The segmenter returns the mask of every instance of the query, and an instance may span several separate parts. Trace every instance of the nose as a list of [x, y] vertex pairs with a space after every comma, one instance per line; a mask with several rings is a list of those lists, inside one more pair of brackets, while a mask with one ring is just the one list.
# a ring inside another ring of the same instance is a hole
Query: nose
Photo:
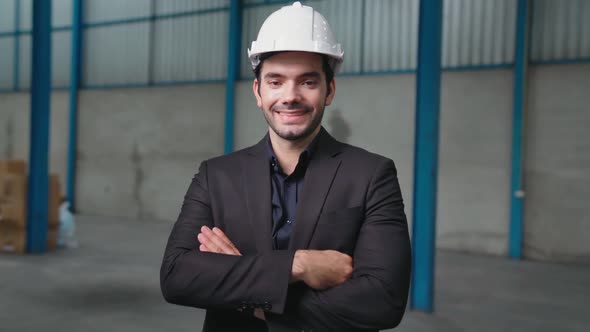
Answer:
[[281, 102], [284, 105], [289, 105], [300, 102], [301, 101], [301, 97], [300, 92], [296, 84], [291, 83], [289, 84], [285, 84]]

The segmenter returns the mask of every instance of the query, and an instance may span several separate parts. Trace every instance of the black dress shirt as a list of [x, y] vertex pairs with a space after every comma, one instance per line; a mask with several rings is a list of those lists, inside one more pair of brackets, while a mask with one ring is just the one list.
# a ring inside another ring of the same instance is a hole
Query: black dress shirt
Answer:
[[271, 183], [271, 196], [273, 225], [272, 229], [273, 243], [273, 249], [278, 250], [287, 249], [292, 229], [294, 225], [297, 204], [299, 200], [299, 195], [303, 192], [304, 176], [316, 145], [318, 134], [307, 148], [300, 154], [298, 163], [293, 172], [288, 175], [284, 173], [279, 164], [271, 144], [269, 136], [267, 144], [270, 163]]

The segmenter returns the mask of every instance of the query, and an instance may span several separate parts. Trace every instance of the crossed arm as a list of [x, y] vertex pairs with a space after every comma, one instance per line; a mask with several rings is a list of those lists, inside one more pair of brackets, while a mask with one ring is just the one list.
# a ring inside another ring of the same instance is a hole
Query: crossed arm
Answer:
[[[312, 288], [318, 290], [330, 288], [343, 283], [351, 277], [353, 269], [352, 264], [352, 257], [333, 250], [326, 250], [322, 251], [312, 250], [299, 250], [295, 252], [291, 272], [291, 283], [302, 281]], [[216, 227], [212, 229], [204, 225], [197, 237], [200, 243], [199, 250], [205, 252], [237, 256], [241, 256], [240, 252], [222, 230]], [[257, 308], [254, 311], [254, 316], [265, 321], [265, 315], [263, 309]]]
[[[366, 197], [366, 218], [360, 231], [354, 254], [354, 267], [351, 274], [352, 258], [334, 251], [280, 251], [267, 254], [241, 256], [239, 251], [222, 231], [213, 227], [207, 194], [206, 165], [202, 167], [189, 189], [181, 215], [171, 235], [161, 272], [162, 291], [169, 302], [206, 308], [235, 308], [240, 298], [265, 296], [278, 305], [267, 311], [274, 318], [298, 323], [319, 330], [385, 329], [398, 325], [404, 313], [409, 286], [410, 264], [410, 251], [406, 220], [403, 211], [403, 204], [393, 162], [389, 161], [377, 167]], [[285, 312], [286, 296], [290, 283], [301, 281], [307, 286], [296, 302]], [[261, 319], [265, 318], [261, 309], [254, 312]]]

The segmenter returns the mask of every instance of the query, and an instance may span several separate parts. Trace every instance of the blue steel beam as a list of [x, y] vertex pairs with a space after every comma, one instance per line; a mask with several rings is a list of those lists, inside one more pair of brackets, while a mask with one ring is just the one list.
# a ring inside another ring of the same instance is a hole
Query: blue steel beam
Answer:
[[229, 153], [233, 151], [234, 145], [234, 125], [235, 103], [235, 89], [236, 83], [239, 79], [240, 71], [241, 41], [241, 33], [242, 7], [241, 0], [231, 0], [230, 7], [230, 18], [228, 54], [226, 89], [226, 101], [225, 124], [224, 153]]
[[218, 7], [216, 8], [200, 9], [198, 10], [186, 11], [174, 13], [157, 15], [144, 16], [121, 19], [103, 21], [95, 22], [89, 22], [84, 24], [84, 28], [92, 28], [109, 26], [130, 24], [137, 23], [142, 23], [151, 21], [171, 19], [193, 16], [199, 15], [203, 15], [215, 13], [224, 12], [228, 10], [228, 7]]
[[[359, 58], [360, 67], [359, 74], [362, 74], [361, 75], [365, 73], [364, 57], [366, 49], [365, 44], [364, 44], [367, 39], [365, 37], [366, 14], [366, 0], [362, 0], [361, 7], [361, 14], [360, 35], [361, 39], [363, 44], [362, 44], [360, 53]], [[342, 74], [338, 75], [342, 77]]]
[[76, 155], [78, 120], [78, 96], [81, 78], [82, 49], [83, 45], [83, 0], [73, 0], [72, 21], [72, 27], [70, 76], [69, 97], [69, 130], [68, 153], [67, 188], [67, 199], [70, 203], [71, 208], [75, 211], [75, 197], [76, 165], [77, 153]]
[[528, 52], [530, 17], [530, 0], [518, 0], [515, 45], [514, 83], [513, 102], [513, 124], [512, 147], [511, 188], [510, 226], [509, 237], [509, 254], [512, 259], [522, 259], [523, 226], [523, 219], [524, 213], [523, 209], [524, 199], [523, 166], [523, 156], [522, 152], [523, 148], [524, 114], [526, 107], [527, 88]]
[[19, 88], [20, 54], [20, 37], [18, 33], [20, 26], [20, 0], [15, 0], [14, 13], [15, 26], [14, 39], [14, 46], [13, 55], [14, 59], [13, 74], [13, 90], [18, 92]]
[[49, 185], [48, 176], [50, 128], [51, 51], [51, 0], [45, 1], [33, 1], [32, 65], [31, 92], [31, 115], [29, 167], [27, 218], [27, 251], [31, 253], [41, 253], [46, 251], [47, 247], [48, 215], [48, 199]]
[[427, 312], [433, 312], [436, 218], [439, 129], [440, 88], [441, 57], [442, 0], [421, 0], [419, 14], [418, 64], [416, 90], [416, 109], [414, 175], [413, 236], [413, 267], [411, 297], [411, 308]]
[[154, 70], [155, 46], [156, 42], [155, 35], [155, 14], [157, 5], [156, 4], [156, 0], [150, 0], [150, 16], [148, 38], [148, 43], [149, 47], [148, 54], [148, 81], [147, 85], [151, 87], [154, 83]]

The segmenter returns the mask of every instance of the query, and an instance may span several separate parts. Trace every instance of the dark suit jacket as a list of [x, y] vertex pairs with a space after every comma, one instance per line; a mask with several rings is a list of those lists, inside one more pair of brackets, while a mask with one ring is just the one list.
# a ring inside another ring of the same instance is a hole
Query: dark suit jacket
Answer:
[[[208, 309], [203, 331], [372, 331], [397, 326], [404, 314], [409, 286], [411, 256], [406, 217], [394, 163], [389, 159], [337, 141], [322, 128], [317, 147], [305, 175], [303, 192], [298, 203], [295, 221], [288, 250], [272, 250], [271, 188], [269, 162], [265, 147], [265, 139], [253, 147], [203, 162], [188, 189], [177, 221], [172, 229], [164, 255], [160, 276], [162, 292], [167, 302]], [[301, 283], [289, 285], [294, 252], [299, 249], [337, 250], [353, 257], [354, 270], [351, 279], [339, 286], [321, 291], [314, 290]], [[221, 227], [243, 256], [199, 252], [197, 235], [203, 225]], [[266, 322], [253, 318], [251, 308], [265, 309]]]

